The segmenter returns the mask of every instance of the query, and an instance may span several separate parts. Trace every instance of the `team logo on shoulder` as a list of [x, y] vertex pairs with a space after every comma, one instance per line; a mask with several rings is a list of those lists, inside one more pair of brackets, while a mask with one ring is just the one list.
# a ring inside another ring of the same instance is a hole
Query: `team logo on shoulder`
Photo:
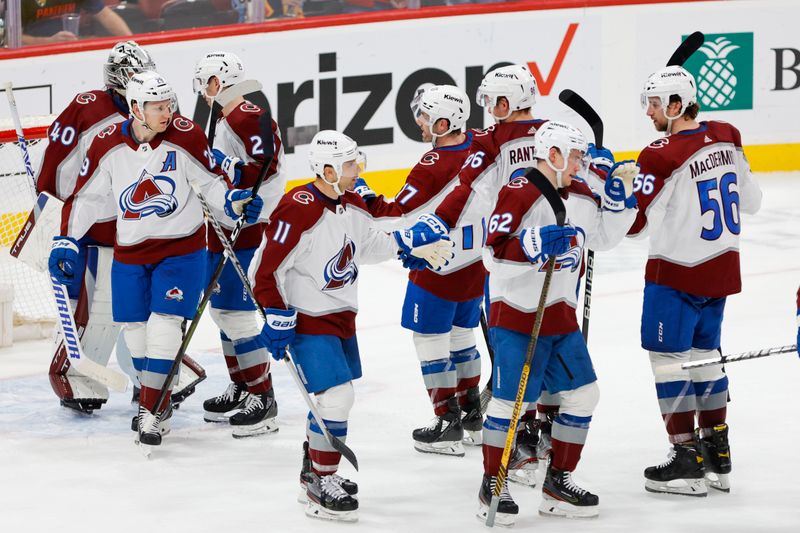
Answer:
[[292, 198], [299, 203], [306, 205], [311, 204], [314, 200], [314, 195], [310, 192], [305, 190], [301, 190], [294, 193]]
[[179, 302], [183, 301], [183, 291], [176, 286], [168, 290], [165, 294], [165, 299], [170, 300], [175, 300]]
[[657, 139], [651, 143], [648, 147], [655, 149], [660, 149], [669, 144], [669, 138], [665, 137], [663, 138]]
[[96, 101], [97, 98], [95, 94], [89, 93], [80, 93], [76, 98], [77, 103], [85, 105], [90, 103]]
[[519, 176], [511, 180], [508, 185], [509, 188], [518, 189], [522, 189], [528, 182], [527, 178], [523, 176]]
[[194, 123], [191, 121], [183, 117], [178, 117], [173, 120], [173, 124], [176, 129], [183, 132], [188, 132], [194, 128]]
[[240, 104], [239, 109], [244, 112], [255, 113], [262, 111], [260, 110], [262, 109], [258, 106], [248, 102], [247, 102]]
[[116, 129], [116, 124], [112, 124], [101, 131], [97, 136], [99, 138], [104, 138], [110, 136]]
[[123, 220], [137, 220], [154, 214], [160, 217], [166, 217], [177, 209], [178, 202], [174, 195], [176, 187], [175, 183], [171, 178], [162, 175], [154, 176], [144, 169], [137, 182], [126, 188], [120, 196], [119, 205], [123, 213]]
[[427, 166], [431, 166], [435, 164], [439, 160], [440, 156], [437, 152], [427, 152], [422, 158], [419, 163], [419, 164]]
[[356, 250], [355, 244], [345, 234], [343, 245], [336, 255], [327, 262], [324, 272], [324, 277], [326, 284], [322, 290], [324, 291], [340, 289], [350, 283], [354, 283], [358, 275], [358, 269], [354, 261]]

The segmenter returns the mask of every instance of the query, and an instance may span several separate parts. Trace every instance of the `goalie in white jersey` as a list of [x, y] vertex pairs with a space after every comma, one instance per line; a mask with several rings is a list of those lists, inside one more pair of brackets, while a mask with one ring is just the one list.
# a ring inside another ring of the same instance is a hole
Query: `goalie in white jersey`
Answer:
[[112, 308], [114, 321], [123, 323], [126, 341], [131, 351], [141, 387], [137, 425], [139, 442], [144, 445], [159, 445], [166, 427], [161, 424], [161, 414], [169, 415], [169, 392], [162, 405], [155, 405], [182, 340], [181, 323], [195, 314], [204, 281], [206, 236], [203, 210], [197, 194], [202, 194], [210, 205], [222, 208], [232, 217], [242, 212], [249, 223], [257, 220], [263, 203], [258, 196], [248, 203], [250, 192], [229, 188], [213, 158], [202, 130], [190, 120], [175, 115], [176, 99], [173, 89], [156, 72], [143, 72], [132, 77], [126, 92], [132, 119], [110, 126], [98, 134], [91, 146], [81, 169], [75, 194], [68, 198], [62, 212], [61, 236], [55, 238], [50, 258], [50, 273], [63, 283], [71, 281], [78, 259], [77, 241], [97, 222], [116, 220], [114, 259], [112, 267]]
[[[230, 422], [234, 437], [246, 437], [277, 431], [278, 406], [274, 396], [268, 353], [261, 338], [255, 305], [246, 295], [243, 285], [232, 264], [227, 262], [210, 301], [210, 315], [220, 329], [223, 352], [231, 380], [225, 392], [204, 402], [205, 420], [211, 422]], [[283, 171], [283, 148], [278, 126], [273, 119], [270, 139], [262, 139], [258, 118], [266, 111], [238, 95], [223, 105], [220, 117], [210, 117], [216, 121], [215, 135], [211, 139], [214, 157], [234, 186], [252, 189], [264, 165], [265, 143], [273, 143], [274, 155], [258, 194], [264, 201], [261, 223], [244, 226], [233, 246], [240, 263], [247, 269], [261, 240], [264, 223], [284, 193], [286, 178]], [[197, 62], [194, 77], [194, 90], [212, 104], [215, 98], [230, 94], [238, 89], [245, 76], [244, 67], [237, 55], [227, 52], [210, 52]], [[209, 231], [207, 275], [211, 275], [224, 253], [216, 233]], [[225, 223], [223, 214], [218, 212], [224, 233], [229, 236], [233, 225]]]
[[658, 402], [672, 448], [667, 462], [645, 469], [646, 490], [705, 497], [708, 486], [728, 492], [731, 462], [726, 421], [728, 378], [719, 365], [679, 371], [660, 371], [661, 367], [717, 356], [720, 350], [722, 320], [727, 296], [740, 292], [739, 238], [742, 228], [742, 213], [754, 214], [760, 207], [762, 193], [752, 176], [743, 150], [739, 131], [730, 124], [717, 121], [697, 121], [696, 83], [692, 75], [680, 66], [668, 66], [649, 76], [642, 94], [642, 104], [657, 130], [667, 134], [644, 148], [638, 159], [642, 172], [637, 178], [636, 193], [641, 209], [630, 234], [649, 237], [649, 256], [646, 268], [641, 334], [642, 347], [649, 352], [655, 379]]
[[[377, 229], [364, 201], [357, 193], [347, 190], [358, 176], [359, 165], [364, 159], [353, 140], [337, 131], [321, 131], [312, 139], [309, 156], [315, 182], [294, 188], [285, 194], [272, 214], [261, 245], [250, 268], [256, 299], [266, 309], [267, 321], [263, 330], [273, 357], [280, 360], [288, 346], [307, 391], [315, 395], [318, 410], [328, 430], [342, 440], [346, 438], [349, 412], [354, 402], [352, 381], [362, 376], [355, 324], [359, 268], [364, 264], [382, 262], [402, 255], [408, 263], [408, 253], [439, 268], [452, 256], [451, 243], [445, 240], [413, 241], [409, 232], [386, 233]], [[307, 514], [312, 517], [349, 521], [357, 520], [357, 484], [335, 475], [341, 455], [327, 442], [317, 421], [309, 414], [301, 481], [308, 499]]]

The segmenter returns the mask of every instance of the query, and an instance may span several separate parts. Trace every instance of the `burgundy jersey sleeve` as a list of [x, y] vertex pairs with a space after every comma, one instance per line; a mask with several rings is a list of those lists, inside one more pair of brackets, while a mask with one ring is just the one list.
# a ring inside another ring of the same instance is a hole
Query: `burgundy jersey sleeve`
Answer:
[[520, 226], [526, 214], [540, 194], [537, 189], [529, 184], [527, 178], [521, 177], [513, 180], [501, 189], [495, 209], [488, 221], [487, 227], [488, 231], [486, 245], [489, 249], [493, 258], [497, 261], [530, 264], [521, 247], [518, 235], [522, 229]]
[[669, 164], [652, 145], [641, 152], [637, 161], [640, 167], [640, 171], [634, 181], [634, 193], [636, 197], [639, 209], [636, 219], [628, 234], [633, 236], [641, 233], [648, 224], [648, 216], [651, 212], [655, 203], [663, 199], [659, 198], [666, 181], [670, 175]]
[[459, 173], [459, 183], [445, 198], [437, 209], [435, 214], [443, 220], [452, 228], [456, 225], [472, 193], [472, 183], [493, 164], [497, 156], [498, 151], [491, 141], [492, 137], [488, 135], [476, 135], [473, 140], [469, 155], [466, 159]]
[[279, 271], [289, 269], [293, 260], [293, 253], [304, 233], [316, 223], [320, 216], [321, 202], [308, 202], [308, 195], [314, 194], [300, 186], [285, 194], [278, 204], [265, 228], [262, 243], [257, 252], [257, 263], [254, 276], [254, 294], [261, 307], [287, 309], [288, 305], [281, 291], [279, 280]]
[[418, 163], [411, 171], [401, 189], [392, 201], [387, 199], [382, 195], [368, 202], [369, 210], [374, 218], [389, 217], [400, 217], [415, 210], [429, 201], [437, 194], [435, 179], [431, 167], [426, 167]]

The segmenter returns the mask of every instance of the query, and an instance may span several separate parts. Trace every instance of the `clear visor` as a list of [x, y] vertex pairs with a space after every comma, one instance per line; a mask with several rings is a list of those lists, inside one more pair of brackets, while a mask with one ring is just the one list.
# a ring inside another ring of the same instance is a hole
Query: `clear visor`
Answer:
[[164, 100], [156, 101], [145, 101], [143, 108], [147, 111], [157, 112], [160, 108], [162, 104], [167, 103], [169, 109], [171, 113], [175, 113], [178, 107], [176, 95], [172, 94], [170, 97]]
[[347, 161], [342, 164], [342, 177], [356, 177], [366, 171], [367, 158], [363, 152], [359, 151], [357, 154], [355, 159]]
[[201, 96], [205, 96], [207, 87], [208, 85], [206, 81], [199, 77], [194, 77], [193, 80], [193, 89], [194, 93]]
[[482, 88], [479, 88], [476, 95], [476, 100], [477, 104], [484, 108], [490, 108], [495, 106], [500, 95], [498, 94], [489, 92]]

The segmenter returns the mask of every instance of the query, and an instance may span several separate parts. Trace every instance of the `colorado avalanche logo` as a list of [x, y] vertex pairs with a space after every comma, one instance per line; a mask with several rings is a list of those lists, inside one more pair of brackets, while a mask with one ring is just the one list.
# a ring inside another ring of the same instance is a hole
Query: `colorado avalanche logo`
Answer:
[[[558, 256], [555, 264], [554, 271], [559, 271], [569, 269], [573, 273], [580, 267], [583, 256], [583, 252], [585, 243], [585, 231], [581, 228], [576, 226], [577, 234], [570, 239], [570, 248], [563, 254]], [[546, 272], [546, 263], [541, 265], [539, 271]]]
[[337, 253], [326, 265], [324, 272], [324, 277], [327, 284], [323, 288], [324, 291], [340, 289], [350, 283], [354, 283], [358, 275], [358, 269], [354, 261], [356, 250], [355, 244], [345, 235], [342, 248]]
[[154, 176], [144, 169], [139, 180], [124, 190], [119, 201], [119, 205], [125, 220], [136, 220], [155, 214], [160, 217], [166, 217], [177, 209], [179, 201], [173, 196], [176, 187], [174, 181], [170, 178], [162, 175]]
[[176, 286], [168, 290], [165, 294], [165, 299], [171, 300], [182, 301], [184, 297], [181, 289]]

